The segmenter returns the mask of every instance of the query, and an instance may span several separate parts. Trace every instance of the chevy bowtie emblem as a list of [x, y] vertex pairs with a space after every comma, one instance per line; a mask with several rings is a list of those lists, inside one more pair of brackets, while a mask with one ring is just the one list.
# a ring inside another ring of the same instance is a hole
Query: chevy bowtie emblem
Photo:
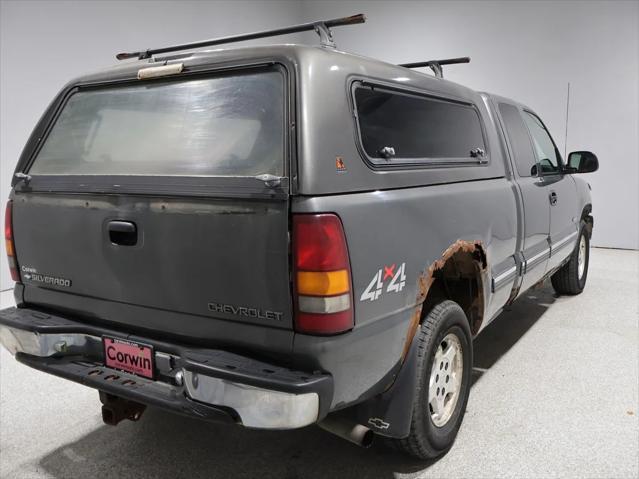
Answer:
[[390, 424], [386, 422], [379, 418], [371, 418], [368, 420], [368, 424], [378, 429], [388, 429], [390, 425]]

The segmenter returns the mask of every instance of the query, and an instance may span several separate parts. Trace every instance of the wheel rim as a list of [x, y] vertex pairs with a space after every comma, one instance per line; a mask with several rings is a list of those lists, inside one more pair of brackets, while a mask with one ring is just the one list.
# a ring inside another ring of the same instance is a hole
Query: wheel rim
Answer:
[[582, 278], [585, 271], [587, 249], [585, 237], [582, 235], [580, 239], [578, 257], [578, 276], [580, 280]]
[[452, 416], [459, 398], [463, 373], [463, 355], [461, 343], [455, 334], [449, 333], [441, 342], [436, 349], [430, 375], [429, 390], [429, 410], [433, 423], [438, 427], [444, 426]]

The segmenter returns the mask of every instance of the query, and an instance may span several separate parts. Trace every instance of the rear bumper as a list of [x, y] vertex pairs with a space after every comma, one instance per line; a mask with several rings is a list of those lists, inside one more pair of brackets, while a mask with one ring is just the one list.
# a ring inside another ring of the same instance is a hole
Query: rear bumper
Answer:
[[[193, 348], [125, 334], [121, 332], [79, 322], [61, 316], [25, 308], [11, 308], [0, 311], [0, 342], [21, 362], [36, 369], [53, 374], [120, 397], [207, 420], [240, 423], [247, 427], [267, 429], [291, 429], [305, 426], [323, 419], [329, 411], [333, 393], [333, 382], [330, 374], [314, 374], [296, 371], [224, 351]], [[102, 340], [103, 334], [152, 345], [155, 357], [155, 379], [151, 380], [105, 367]]]

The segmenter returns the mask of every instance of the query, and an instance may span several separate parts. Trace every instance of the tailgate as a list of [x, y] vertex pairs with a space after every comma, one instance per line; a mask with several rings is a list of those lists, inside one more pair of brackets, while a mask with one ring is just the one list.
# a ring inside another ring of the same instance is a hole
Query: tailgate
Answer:
[[[13, 206], [14, 238], [26, 302], [128, 326], [199, 338], [247, 342], [242, 330], [233, 328], [233, 323], [292, 331], [288, 230], [287, 132], [288, 103], [283, 68], [271, 67], [177, 79], [128, 82], [116, 85], [77, 87], [70, 92], [29, 168], [23, 168], [32, 178], [15, 186]], [[265, 334], [254, 333], [254, 342], [263, 343]]]
[[[159, 199], [128, 196], [109, 196], [31, 193], [16, 195], [14, 202], [14, 236], [27, 302], [37, 302], [41, 295], [36, 289], [45, 288], [60, 294], [47, 296], [55, 306], [74, 308], [74, 295], [176, 312], [251, 323], [280, 328], [292, 328], [288, 257], [288, 209], [286, 200], [192, 199]], [[134, 233], [116, 231], [121, 224], [134, 226]], [[149, 328], [149, 320], [140, 318], [140, 323]], [[176, 317], [176, 323], [188, 321], [184, 316]]]

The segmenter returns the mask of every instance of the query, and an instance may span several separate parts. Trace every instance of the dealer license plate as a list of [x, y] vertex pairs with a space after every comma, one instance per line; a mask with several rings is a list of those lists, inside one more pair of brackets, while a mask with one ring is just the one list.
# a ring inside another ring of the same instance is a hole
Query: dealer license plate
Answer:
[[116, 338], [108, 337], [104, 336], [103, 341], [105, 360], [105, 366], [120, 370], [144, 377], [153, 379], [154, 375], [153, 358], [153, 349], [151, 346]]

